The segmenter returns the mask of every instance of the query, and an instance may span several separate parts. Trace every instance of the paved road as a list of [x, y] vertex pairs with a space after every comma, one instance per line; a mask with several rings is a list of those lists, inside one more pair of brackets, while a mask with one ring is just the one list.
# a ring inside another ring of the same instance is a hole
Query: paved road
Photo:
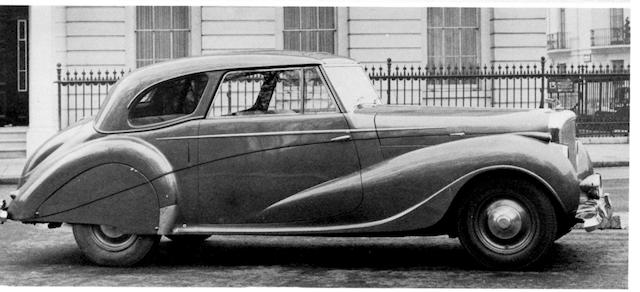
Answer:
[[[55, 230], [12, 222], [0, 226], [0, 285], [126, 286], [247, 286], [350, 287], [415, 287], [446, 288], [463, 287], [486, 288], [627, 288], [628, 274], [628, 230], [608, 230], [589, 233], [576, 229], [558, 241], [544, 264], [536, 270], [520, 272], [493, 272], [481, 270], [475, 265], [456, 240], [444, 236], [424, 238], [417, 237], [397, 238], [359, 238], [267, 237], [245, 236], [213, 237], [201, 246], [186, 249], [163, 239], [157, 254], [144, 266], [133, 268], [106, 268], [94, 266], [84, 259], [75, 244], [70, 228], [65, 226]], [[614, 205], [618, 210], [628, 211], [628, 179], [606, 180], [605, 185], [615, 198]], [[0, 186], [0, 195], [16, 187]]]
[[558, 241], [543, 266], [534, 271], [516, 272], [493, 272], [480, 270], [470, 259], [457, 241], [444, 236], [425, 238], [416, 237], [400, 238], [358, 238], [268, 237], [246, 236], [213, 237], [201, 246], [187, 249], [162, 240], [158, 253], [144, 266], [133, 268], [106, 268], [94, 266], [84, 259], [75, 244], [69, 227], [52, 230], [15, 223], [8, 223], [0, 227], [0, 285], [128, 286], [280, 286], [325, 287], [448, 287], [503, 288], [627, 288], [628, 258], [628, 235], [626, 230], [597, 231], [589, 234], [581, 230], [574, 231]]

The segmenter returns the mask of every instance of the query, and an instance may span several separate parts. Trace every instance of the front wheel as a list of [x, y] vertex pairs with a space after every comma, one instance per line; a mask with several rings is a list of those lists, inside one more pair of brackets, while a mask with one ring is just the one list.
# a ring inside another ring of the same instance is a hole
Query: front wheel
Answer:
[[102, 225], [95, 225], [73, 224], [73, 233], [77, 244], [86, 257], [93, 262], [99, 265], [110, 266], [131, 266], [141, 261], [155, 249], [159, 241], [160, 236], [154, 235], [147, 235], [125, 234], [119, 232], [113, 227]]
[[465, 248], [478, 262], [486, 267], [496, 269], [516, 269], [528, 267], [538, 263], [551, 246], [556, 238], [558, 225], [553, 207], [548, 197], [534, 185], [523, 181], [510, 180], [498, 182], [495, 186], [487, 184], [474, 188], [470, 194], [468, 201], [460, 210], [458, 218], [458, 230], [460, 242]]

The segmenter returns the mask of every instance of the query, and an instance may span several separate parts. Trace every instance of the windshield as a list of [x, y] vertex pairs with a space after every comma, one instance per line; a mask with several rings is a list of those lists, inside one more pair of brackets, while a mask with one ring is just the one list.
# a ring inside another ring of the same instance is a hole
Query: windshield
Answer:
[[371, 81], [360, 66], [326, 66], [325, 70], [335, 90], [347, 111], [352, 112], [359, 106], [364, 105], [369, 105], [382, 104], [372, 85]]

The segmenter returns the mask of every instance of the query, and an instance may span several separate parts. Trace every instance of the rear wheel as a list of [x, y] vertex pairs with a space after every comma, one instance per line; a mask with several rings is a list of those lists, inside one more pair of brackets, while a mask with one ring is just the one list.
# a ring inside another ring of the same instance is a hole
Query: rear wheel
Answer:
[[80, 249], [88, 259], [97, 264], [107, 266], [130, 266], [140, 262], [153, 251], [156, 247], [160, 237], [156, 235], [147, 235], [125, 234], [118, 231], [113, 227], [102, 225], [95, 225], [73, 224], [73, 231], [74, 237]]
[[524, 268], [534, 265], [539, 262], [547, 251], [552, 245], [557, 235], [558, 225], [553, 207], [547, 196], [535, 186], [524, 181], [509, 180], [501, 182], [497, 185], [484, 185], [474, 188], [467, 202], [460, 210], [458, 218], [458, 230], [460, 242], [471, 255], [481, 264], [489, 268], [510, 269]]

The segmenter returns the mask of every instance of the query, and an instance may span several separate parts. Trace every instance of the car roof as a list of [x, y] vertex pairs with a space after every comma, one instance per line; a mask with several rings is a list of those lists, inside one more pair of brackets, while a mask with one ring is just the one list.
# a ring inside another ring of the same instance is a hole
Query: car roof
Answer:
[[358, 64], [355, 60], [326, 53], [314, 52], [282, 51], [230, 51], [195, 57], [187, 57], [150, 65], [134, 71], [146, 74], [153, 73], [159, 71], [165, 72], [170, 71], [182, 71], [187, 68], [194, 70], [208, 71], [239, 68], [256, 67], [269, 67], [311, 64], [322, 64], [326, 65], [335, 64]]
[[132, 98], [148, 87], [159, 82], [190, 74], [222, 70], [290, 66], [314, 65], [357, 66], [358, 64], [355, 60], [326, 53], [287, 51], [271, 51], [231, 51], [196, 57], [187, 57], [151, 65], [140, 68], [127, 74], [113, 87], [110, 95], [105, 101], [101, 109], [96, 116], [96, 129], [103, 131], [123, 130], [125, 126], [125, 121], [116, 122], [104, 120], [108, 116], [126, 115], [126, 107]]

